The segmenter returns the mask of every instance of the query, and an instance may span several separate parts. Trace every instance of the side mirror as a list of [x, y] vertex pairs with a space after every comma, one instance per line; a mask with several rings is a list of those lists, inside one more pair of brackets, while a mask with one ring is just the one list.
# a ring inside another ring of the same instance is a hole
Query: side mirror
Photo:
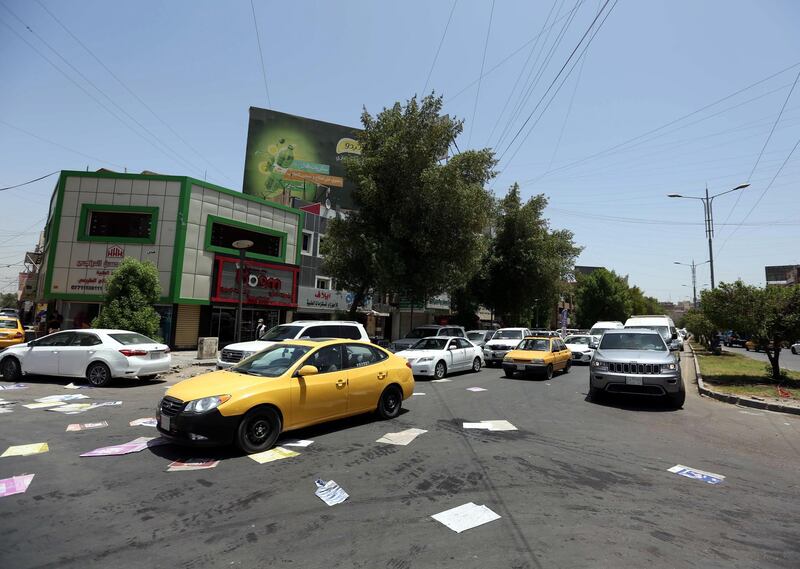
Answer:
[[448, 350], [455, 350], [459, 348], [454, 344], [450, 344], [448, 348]]
[[319, 372], [318, 368], [312, 365], [305, 365], [295, 372], [295, 377], [301, 377], [313, 375], [318, 374]]
[[36, 340], [32, 340], [28, 342], [28, 347], [34, 347], [36, 344]]
[[595, 349], [595, 350], [599, 347], [597, 342], [592, 342], [589, 344], [589, 348], [591, 349]]

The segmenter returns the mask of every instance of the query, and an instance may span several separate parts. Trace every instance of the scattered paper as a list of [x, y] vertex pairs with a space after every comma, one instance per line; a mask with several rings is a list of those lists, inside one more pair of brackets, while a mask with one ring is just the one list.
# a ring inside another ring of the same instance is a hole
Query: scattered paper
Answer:
[[451, 382], [452, 380], [445, 378], [440, 379], [432, 380], [432, 382]]
[[701, 470], [678, 464], [668, 469], [668, 471], [685, 477], [703, 481], [709, 484], [719, 484], [723, 482], [725, 478], [725, 476]]
[[57, 402], [59, 401], [64, 402], [72, 400], [85, 399], [90, 398], [86, 395], [82, 394], [67, 394], [63, 395], [53, 395], [35, 399], [35, 401], [44, 403], [51, 402]]
[[192, 458], [181, 461], [175, 461], [170, 464], [167, 469], [167, 472], [184, 471], [199, 470], [213, 468], [219, 464], [218, 460], [207, 459], [203, 458]]
[[63, 405], [66, 403], [59, 401], [55, 401], [51, 402], [40, 402], [28, 404], [22, 406], [29, 409], [36, 409], [52, 407], [57, 406]]
[[13, 446], [9, 446], [6, 450], [0, 457], [25, 456], [48, 452], [49, 448], [48, 443], [34, 443], [30, 444]]
[[0, 414], [6, 414], [14, 412], [8, 407], [0, 407]]
[[18, 383], [10, 385], [0, 386], [0, 390], [14, 390], [27, 389], [28, 387], [27, 385], [19, 383]]
[[297, 456], [301, 453], [280, 447], [276, 447], [266, 451], [247, 455], [253, 460], [261, 464]]
[[321, 499], [329, 506], [337, 505], [348, 499], [349, 496], [334, 480], [326, 481], [319, 479], [315, 481], [317, 488], [314, 494]]
[[424, 396], [427, 394], [423, 392], [416, 392], [411, 395], [413, 396]]
[[82, 413], [91, 409], [93, 404], [87, 403], [71, 403], [69, 404], [64, 404], [59, 406], [46, 409], [47, 411], [51, 411], [69, 415]]
[[413, 428], [395, 433], [388, 433], [382, 437], [376, 440], [376, 442], [381, 443], [405, 446], [414, 440], [418, 436], [427, 432], [427, 430]]
[[467, 391], [476, 392], [488, 391], [487, 390], [487, 389], [479, 387], [469, 387], [471, 388], [466, 388]]
[[463, 429], [485, 429], [491, 431], [508, 431], [517, 430], [516, 426], [505, 420], [489, 420], [491, 421], [486, 421], [467, 423], [463, 423]]
[[432, 518], [458, 533], [501, 518], [502, 517], [484, 505], [477, 505], [471, 502], [452, 509], [441, 512], [431, 516]]
[[1, 398], [0, 399], [0, 406], [7, 406], [12, 405], [17, 403], [17, 401], [12, 401]]
[[26, 474], [4, 479], [0, 479], [0, 497], [5, 497], [26, 492], [35, 475], [33, 474]]
[[70, 383], [64, 386], [65, 389], [79, 389], [87, 387], [88, 386], [78, 385], [77, 385], [73, 383]]
[[157, 426], [157, 422], [155, 418], [141, 418], [129, 422], [129, 426], [138, 426], [155, 427]]
[[290, 440], [282, 442], [282, 446], [301, 447], [307, 447], [311, 445], [315, 441], [309, 440], [301, 440], [293, 439], [295, 440]]
[[160, 438], [139, 437], [127, 443], [98, 448], [80, 455], [82, 457], [113, 456], [128, 454], [142, 451], [146, 448], [156, 446], [169, 442]]
[[90, 408], [96, 408], [108, 406], [121, 406], [123, 402], [121, 401], [104, 401], [106, 402], [101, 402], [93, 403]]
[[80, 424], [69, 424], [66, 429], [66, 432], [70, 432], [87, 430], [107, 427], [109, 425], [105, 420], [100, 422], [96, 422]]

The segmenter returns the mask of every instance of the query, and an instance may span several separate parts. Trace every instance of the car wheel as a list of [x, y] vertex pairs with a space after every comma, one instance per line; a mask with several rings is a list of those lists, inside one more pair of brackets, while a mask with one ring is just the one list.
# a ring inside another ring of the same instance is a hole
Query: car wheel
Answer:
[[568, 360], [565, 365], [563, 372], [565, 374], [569, 372], [572, 364], [573, 363], [569, 360]]
[[143, 380], [148, 381], [153, 380], [158, 377], [158, 374], [150, 374], [148, 375], [141, 375], [137, 377], [141, 380]]
[[434, 371], [434, 375], [436, 379], [443, 379], [446, 375], [447, 370], [446, 365], [444, 361], [439, 361], [436, 365]]
[[89, 384], [94, 387], [102, 387], [108, 385], [111, 380], [111, 372], [107, 365], [101, 362], [94, 362], [87, 369], [86, 376]]
[[281, 432], [282, 422], [279, 414], [273, 407], [258, 407], [247, 412], [239, 424], [236, 434], [236, 444], [244, 453], [251, 454], [268, 450], [275, 444]]
[[20, 365], [17, 359], [13, 357], [6, 357], [2, 363], [2, 376], [7, 381], [17, 381], [21, 375], [21, 370]]
[[479, 357], [477, 357], [473, 359], [472, 371], [478, 373], [481, 369], [481, 361]]
[[553, 377], [553, 367], [550, 363], [550, 365], [548, 365], [545, 372], [545, 376], [547, 380], [551, 380]]
[[382, 394], [378, 404], [377, 412], [380, 418], [385, 420], [392, 419], [398, 416], [400, 412], [402, 404], [402, 391], [396, 386], [388, 386]]
[[672, 394], [667, 395], [670, 406], [676, 409], [680, 409], [684, 405], [686, 394], [685, 390], [681, 389], [679, 392]]

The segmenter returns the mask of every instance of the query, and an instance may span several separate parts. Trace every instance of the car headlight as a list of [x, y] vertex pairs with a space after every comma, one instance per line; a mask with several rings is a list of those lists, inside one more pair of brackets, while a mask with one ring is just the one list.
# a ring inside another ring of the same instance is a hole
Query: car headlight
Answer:
[[661, 371], [664, 372], [668, 372], [675, 371], [677, 368], [676, 364], [672, 363], [670, 364], [663, 364], [661, 367]]
[[592, 363], [592, 367], [595, 369], [603, 371], [607, 370], [608, 368], [607, 362], [602, 361], [598, 360], [594, 360]]
[[217, 408], [220, 405], [230, 399], [231, 395], [220, 395], [216, 396], [212, 396], [190, 401], [185, 408], [183, 412], [187, 413], [200, 414], [205, 413]]
[[512, 359], [509, 355], [505, 355], [503, 358], [503, 361], [508, 362], [512, 361]]
[[256, 353], [257, 352], [250, 352], [246, 351], [242, 353], [242, 360], [246, 359], [250, 357]]
[[431, 362], [433, 359], [433, 357], [423, 357], [418, 360], [418, 363], [424, 363]]

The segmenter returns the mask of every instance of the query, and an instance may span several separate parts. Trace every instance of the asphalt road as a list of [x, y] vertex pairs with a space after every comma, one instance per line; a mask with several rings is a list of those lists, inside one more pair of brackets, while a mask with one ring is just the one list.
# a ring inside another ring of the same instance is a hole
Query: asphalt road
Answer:
[[[0, 459], [0, 479], [29, 472], [36, 475], [26, 494], [0, 498], [0, 566], [8, 569], [114, 567], [137, 568], [265, 567], [330, 568], [626, 568], [697, 567], [754, 568], [800, 566], [799, 513], [800, 417], [743, 409], [700, 398], [691, 387], [684, 410], [674, 411], [651, 399], [628, 399], [597, 405], [586, 400], [588, 370], [584, 366], [547, 382], [503, 379], [500, 369], [460, 375], [445, 383], [417, 382], [418, 395], [405, 403], [406, 412], [395, 421], [381, 422], [367, 416], [308, 429], [292, 434], [315, 442], [296, 457], [261, 465], [230, 450], [195, 452], [167, 445], [120, 457], [80, 458], [80, 452], [157, 433], [150, 427], [129, 427], [129, 420], [150, 416], [166, 384], [156, 382], [82, 391], [96, 400], [124, 400], [123, 405], [70, 416], [15, 406], [13, 413], [0, 415], [0, 441], [4, 446], [48, 441], [49, 453]], [[469, 502], [486, 505], [502, 518], [458, 535], [429, 516]], [[1, 397], [26, 402], [45, 395], [77, 392], [62, 389], [63, 381], [26, 379], [28, 390], [0, 392]], [[351, 495], [347, 502], [329, 508], [314, 495], [316, 477], [335, 480]], [[172, 459], [207, 455], [223, 459], [215, 469], [186, 472], [164, 472]], [[724, 483], [715, 486], [666, 471], [678, 463], [725, 475]], [[412, 427], [429, 430], [406, 447], [375, 443], [381, 435]], [[495, 432], [462, 429], [462, 422], [508, 419], [519, 431]], [[109, 428], [65, 433], [68, 423], [108, 420]], [[488, 389], [484, 393], [465, 390], [473, 385]]]
[[[792, 354], [788, 348], [780, 351], [779, 360], [780, 368], [796, 371], [800, 371], [800, 354], [798, 355]], [[733, 353], [736, 353], [765, 363], [765, 364], [769, 363], [766, 354], [762, 352], [747, 351], [743, 348], [735, 347], [725, 347], [724, 349]]]

